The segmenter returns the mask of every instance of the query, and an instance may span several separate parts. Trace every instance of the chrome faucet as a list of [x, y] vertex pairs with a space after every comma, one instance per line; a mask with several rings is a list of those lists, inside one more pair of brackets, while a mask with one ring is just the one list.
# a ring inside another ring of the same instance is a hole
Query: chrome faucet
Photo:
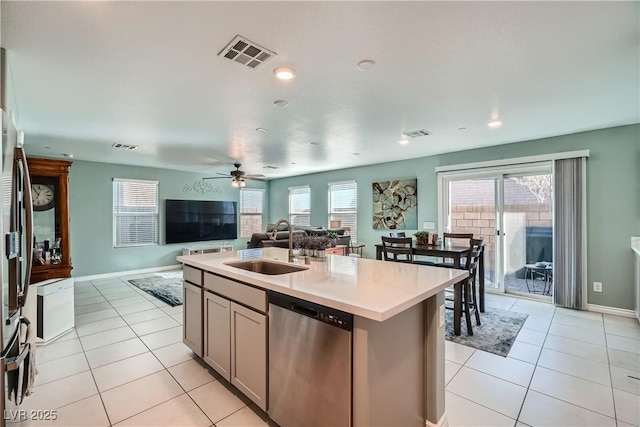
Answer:
[[288, 262], [294, 262], [293, 247], [293, 228], [290, 222], [284, 219], [281, 219], [276, 222], [271, 236], [271, 240], [276, 240], [278, 230], [278, 226], [282, 223], [287, 224], [289, 233], [289, 243], [288, 258]]

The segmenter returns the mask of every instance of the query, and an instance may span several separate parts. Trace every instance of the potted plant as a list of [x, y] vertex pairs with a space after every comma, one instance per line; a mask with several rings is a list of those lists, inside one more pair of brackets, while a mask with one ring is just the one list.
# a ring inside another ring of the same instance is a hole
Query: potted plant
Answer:
[[335, 232], [328, 232], [326, 237], [328, 238], [328, 247], [335, 247], [337, 243], [337, 241], [339, 237], [337, 233]]
[[306, 255], [306, 251], [308, 244], [308, 240], [306, 234], [299, 233], [301, 234], [293, 234], [293, 240], [292, 244], [294, 252], [294, 255], [302, 255], [302, 256]]
[[427, 245], [428, 243], [429, 232], [427, 231], [418, 231], [413, 235], [416, 237], [416, 241], [417, 245]]

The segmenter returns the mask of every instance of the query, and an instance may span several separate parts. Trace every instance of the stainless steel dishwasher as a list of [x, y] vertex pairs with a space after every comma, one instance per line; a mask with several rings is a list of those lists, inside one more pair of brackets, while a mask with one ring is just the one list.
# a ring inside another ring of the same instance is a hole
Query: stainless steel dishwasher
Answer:
[[353, 315], [327, 307], [270, 291], [269, 296], [269, 406], [268, 413], [271, 419], [283, 427], [296, 426], [350, 426], [352, 421], [351, 405], [352, 385], [352, 343]]

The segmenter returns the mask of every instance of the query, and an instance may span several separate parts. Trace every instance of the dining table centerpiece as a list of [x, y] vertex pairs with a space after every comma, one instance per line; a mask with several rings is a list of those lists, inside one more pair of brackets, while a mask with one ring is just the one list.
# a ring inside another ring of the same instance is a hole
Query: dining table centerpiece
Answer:
[[427, 231], [418, 231], [413, 235], [416, 237], [416, 241], [417, 245], [426, 245], [428, 244], [429, 232]]

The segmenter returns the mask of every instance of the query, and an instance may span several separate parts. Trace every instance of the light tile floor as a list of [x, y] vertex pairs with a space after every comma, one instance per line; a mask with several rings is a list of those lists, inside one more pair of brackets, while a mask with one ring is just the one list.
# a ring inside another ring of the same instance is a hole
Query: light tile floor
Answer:
[[[23, 409], [56, 409], [58, 419], [53, 422], [22, 422], [17, 425], [93, 426], [266, 426], [266, 416], [246, 398], [229, 386], [191, 353], [181, 342], [182, 307], [173, 308], [129, 284], [126, 280], [151, 275], [146, 274], [75, 283], [76, 328], [54, 342], [38, 348], [37, 357], [39, 371], [34, 394], [26, 399]], [[487, 295], [487, 306], [527, 313], [529, 316], [509, 355], [505, 358], [446, 341], [446, 408], [450, 426], [640, 426], [640, 348], [640, 326], [635, 319], [555, 308], [550, 304], [507, 296]]]

